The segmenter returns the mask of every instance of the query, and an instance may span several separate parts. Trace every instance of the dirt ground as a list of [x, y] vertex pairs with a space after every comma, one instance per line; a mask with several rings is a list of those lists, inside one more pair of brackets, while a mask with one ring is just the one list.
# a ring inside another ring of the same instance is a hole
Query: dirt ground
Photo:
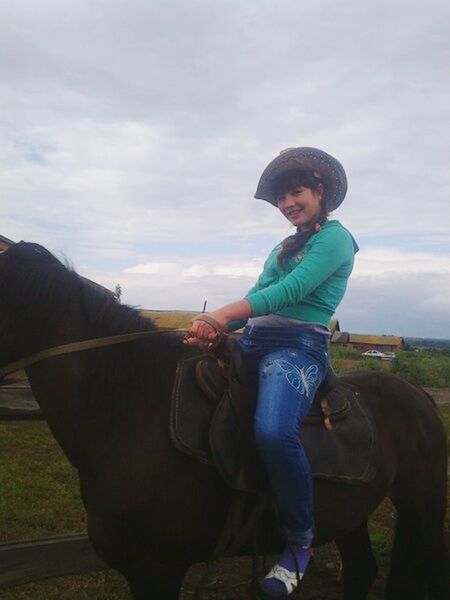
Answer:
[[[252, 582], [252, 561], [250, 557], [222, 559], [219, 563], [212, 564], [208, 576], [206, 566], [202, 564], [195, 565], [189, 569], [184, 579], [182, 588], [179, 595], [179, 600], [242, 600], [250, 600], [257, 597], [254, 592], [254, 586]], [[316, 549], [316, 557], [302, 581], [301, 589], [291, 597], [306, 600], [342, 600], [343, 589], [342, 584], [339, 558], [334, 546], [330, 545], [325, 548]], [[381, 573], [374, 583], [367, 600], [380, 600], [384, 595], [386, 570], [382, 568]], [[275, 557], [269, 557], [266, 562], [266, 568], [263, 568], [263, 558], [259, 560], [258, 580], [262, 577], [275, 561]], [[202, 583], [201, 592], [196, 596], [196, 588]]]

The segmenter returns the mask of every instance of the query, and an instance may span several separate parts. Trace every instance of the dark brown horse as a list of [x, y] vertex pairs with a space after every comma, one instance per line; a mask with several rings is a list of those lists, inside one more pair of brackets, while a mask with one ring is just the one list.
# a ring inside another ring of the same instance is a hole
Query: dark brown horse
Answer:
[[[184, 572], [189, 565], [210, 556], [226, 516], [231, 494], [213, 469], [191, 460], [172, 447], [169, 437], [169, 403], [177, 360], [187, 351], [178, 334], [159, 333], [144, 341], [51, 358], [27, 369], [33, 392], [44, 412], [52, 432], [72, 464], [78, 469], [90, 538], [99, 555], [126, 577], [136, 599], [175, 599]], [[420, 390], [392, 375], [378, 373], [346, 375], [345, 379], [358, 389], [376, 421], [382, 454], [379, 472], [370, 485], [350, 486], [317, 480], [315, 484], [316, 545], [336, 540], [342, 556], [344, 572], [344, 596], [348, 599], [364, 599], [377, 571], [367, 531], [368, 516], [387, 495], [397, 508], [396, 531], [386, 598], [446, 599], [447, 555], [442, 531], [446, 505], [446, 435], [433, 402]], [[134, 310], [116, 303], [111, 296], [70, 270], [39, 245], [19, 243], [0, 256], [0, 362], [1, 366], [48, 347], [89, 338], [157, 328]]]

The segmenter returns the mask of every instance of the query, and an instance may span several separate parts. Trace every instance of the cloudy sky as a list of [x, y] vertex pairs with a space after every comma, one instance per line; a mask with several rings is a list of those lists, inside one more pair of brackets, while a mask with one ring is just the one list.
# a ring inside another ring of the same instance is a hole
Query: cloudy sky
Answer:
[[211, 310], [241, 297], [253, 283], [269, 250], [292, 230], [275, 208], [253, 197], [261, 170], [281, 149], [294, 146], [317, 146], [336, 156], [346, 167], [350, 187], [344, 205], [333, 215], [353, 232], [361, 248], [347, 294], [336, 314], [344, 331], [450, 338], [450, 162], [449, 3], [444, 0], [317, 0], [307, 3], [296, 0], [18, 0], [0, 3], [0, 128], [0, 235], [37, 242], [70, 259], [79, 272], [113, 289], [120, 282], [124, 302], [147, 308], [201, 310], [205, 298]]

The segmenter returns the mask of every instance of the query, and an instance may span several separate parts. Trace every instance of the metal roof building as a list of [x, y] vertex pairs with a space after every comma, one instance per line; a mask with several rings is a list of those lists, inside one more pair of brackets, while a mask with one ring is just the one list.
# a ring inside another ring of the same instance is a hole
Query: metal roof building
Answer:
[[4, 251], [5, 250], [15, 243], [11, 240], [2, 235], [0, 235], [0, 252]]
[[337, 332], [332, 338], [332, 343], [342, 344], [349, 348], [353, 348], [364, 351], [374, 349], [382, 351], [392, 351], [400, 349], [404, 346], [404, 339], [401, 337], [386, 335], [372, 335], [345, 333]]

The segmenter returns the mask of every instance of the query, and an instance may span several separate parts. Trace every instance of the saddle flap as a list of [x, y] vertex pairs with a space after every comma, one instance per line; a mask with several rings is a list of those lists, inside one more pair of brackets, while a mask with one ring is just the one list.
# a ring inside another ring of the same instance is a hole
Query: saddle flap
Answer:
[[335, 481], [340, 483], [355, 484], [367, 483], [373, 479], [376, 473], [379, 460], [378, 446], [374, 421], [371, 415], [365, 408], [358, 393], [345, 386], [341, 385], [332, 392], [340, 395], [348, 405], [348, 415], [345, 419], [337, 417], [333, 421], [332, 429], [305, 420], [300, 426], [300, 438], [309, 460], [314, 477]]
[[180, 360], [177, 366], [171, 404], [170, 425], [170, 436], [175, 447], [203, 463], [208, 464], [213, 464], [209, 445], [209, 430], [215, 406], [207, 396], [200, 391], [195, 374], [195, 368], [201, 356], [198, 352], [187, 356]]
[[216, 410], [210, 427], [210, 446], [214, 462], [224, 480], [234, 489], [241, 491], [257, 492], [262, 490], [267, 484], [263, 468], [258, 453], [254, 435], [253, 420], [256, 399], [254, 394], [250, 394], [239, 382], [233, 381]]

